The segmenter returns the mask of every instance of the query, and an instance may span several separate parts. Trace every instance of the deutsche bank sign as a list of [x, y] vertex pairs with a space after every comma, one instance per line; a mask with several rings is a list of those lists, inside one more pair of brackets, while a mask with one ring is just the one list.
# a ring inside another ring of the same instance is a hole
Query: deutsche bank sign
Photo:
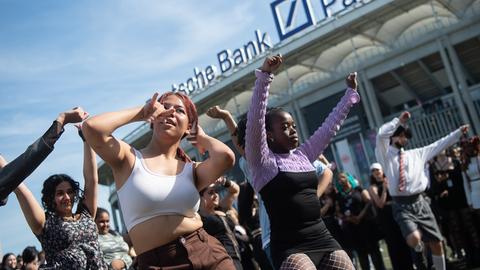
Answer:
[[[278, 33], [281, 41], [313, 25], [318, 24], [328, 18], [343, 11], [348, 12], [356, 7], [375, 0], [276, 0], [271, 3], [271, 8]], [[254, 38], [233, 50], [225, 49], [217, 53], [217, 63], [209, 65], [202, 69], [195, 67], [193, 70], [193, 76], [178, 84], [172, 84], [172, 92], [181, 91], [191, 95], [211, 84], [219, 75], [229, 74], [234, 72], [243, 65], [262, 55], [268, 50], [274, 47], [268, 34], [256, 29]]]
[[349, 0], [276, 0], [271, 3], [271, 9], [280, 40], [283, 40], [297, 33], [330, 17], [344, 10], [358, 2], [369, 2], [373, 1]]

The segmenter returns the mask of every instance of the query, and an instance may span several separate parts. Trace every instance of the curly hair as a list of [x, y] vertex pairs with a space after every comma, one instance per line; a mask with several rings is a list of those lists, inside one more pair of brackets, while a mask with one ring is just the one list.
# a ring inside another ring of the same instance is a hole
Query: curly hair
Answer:
[[55, 199], [55, 195], [56, 189], [59, 184], [63, 182], [68, 182], [72, 187], [74, 191], [75, 195], [73, 200], [73, 204], [74, 203], [78, 202], [80, 198], [83, 198], [83, 192], [80, 188], [79, 182], [75, 181], [69, 176], [65, 174], [55, 174], [46, 179], [43, 184], [42, 192], [42, 196], [41, 198], [43, 207], [47, 212], [54, 213], [56, 208]]
[[246, 116], [245, 116], [240, 119], [241, 120], [237, 123], [237, 127], [235, 133], [237, 136], [238, 145], [242, 148], [244, 149], [245, 148], [245, 144], [246, 126], [247, 120]]

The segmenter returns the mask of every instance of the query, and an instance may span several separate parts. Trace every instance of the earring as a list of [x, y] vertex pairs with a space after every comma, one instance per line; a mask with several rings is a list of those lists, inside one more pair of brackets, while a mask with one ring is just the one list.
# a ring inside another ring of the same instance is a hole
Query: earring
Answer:
[[274, 141], [274, 139], [272, 138], [268, 138], [268, 141], [271, 143], [275, 142]]

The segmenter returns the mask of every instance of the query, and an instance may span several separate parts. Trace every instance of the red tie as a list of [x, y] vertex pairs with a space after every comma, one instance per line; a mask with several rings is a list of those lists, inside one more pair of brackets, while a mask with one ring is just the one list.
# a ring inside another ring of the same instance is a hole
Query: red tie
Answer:
[[399, 179], [398, 190], [400, 191], [404, 191], [406, 186], [405, 163], [404, 165], [405, 153], [402, 147], [399, 152]]

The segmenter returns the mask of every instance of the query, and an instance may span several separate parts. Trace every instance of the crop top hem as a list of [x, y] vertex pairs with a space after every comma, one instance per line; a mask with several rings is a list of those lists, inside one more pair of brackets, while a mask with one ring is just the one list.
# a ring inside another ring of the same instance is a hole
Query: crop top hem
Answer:
[[173, 210], [170, 211], [172, 212], [165, 212], [155, 213], [150, 216], [141, 218], [136, 220], [136, 221], [131, 223], [127, 228], [128, 232], [130, 232], [135, 226], [145, 222], [159, 216], [180, 216], [190, 218], [194, 217], [196, 215], [188, 216], [187, 216], [181, 213], [176, 212]]

